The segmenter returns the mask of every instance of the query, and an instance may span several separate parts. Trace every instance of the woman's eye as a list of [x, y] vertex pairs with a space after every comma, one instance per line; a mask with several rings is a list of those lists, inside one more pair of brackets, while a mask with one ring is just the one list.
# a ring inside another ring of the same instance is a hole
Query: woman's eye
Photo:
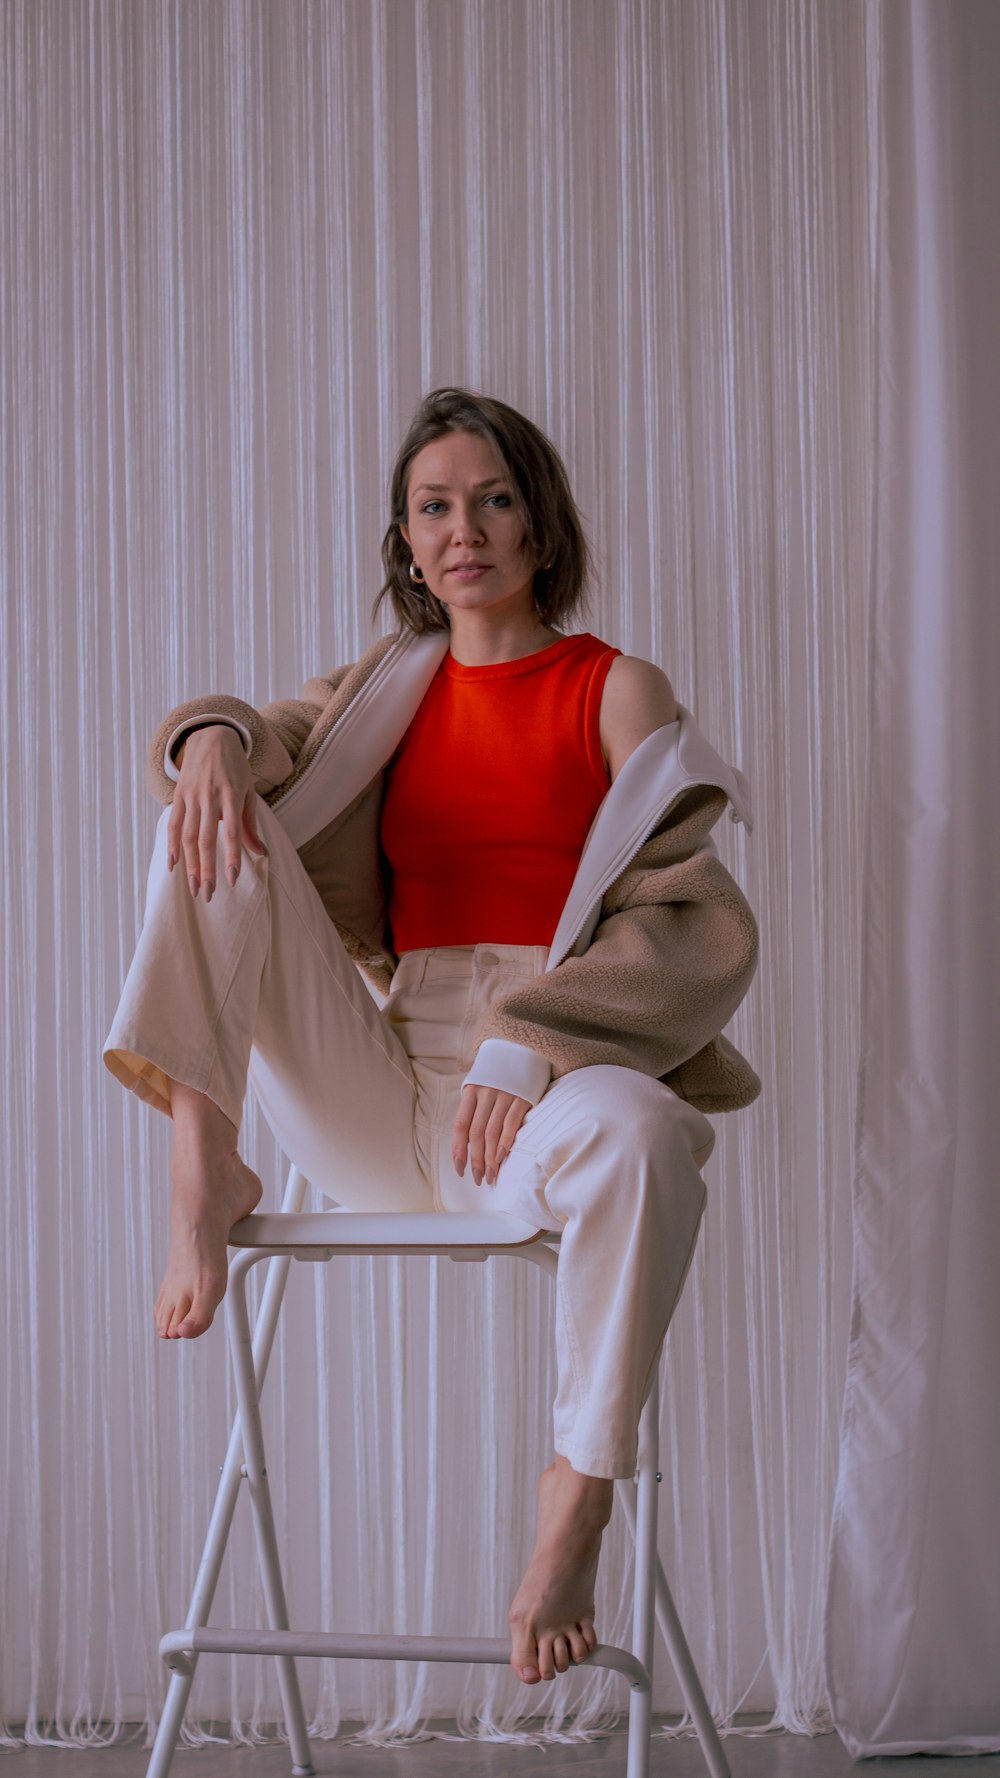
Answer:
[[509, 507], [511, 503], [510, 496], [506, 494], [500, 493], [488, 497], [487, 504], [496, 503], [503, 507]]
[[443, 502], [437, 501], [431, 501], [424, 504], [421, 509], [425, 513], [435, 516], [438, 511], [443, 509]]

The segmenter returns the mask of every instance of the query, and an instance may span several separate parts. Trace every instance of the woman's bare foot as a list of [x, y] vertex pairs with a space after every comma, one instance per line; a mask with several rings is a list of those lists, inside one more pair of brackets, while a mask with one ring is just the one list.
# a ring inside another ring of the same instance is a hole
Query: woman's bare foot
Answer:
[[256, 1208], [264, 1192], [259, 1178], [242, 1160], [236, 1150], [237, 1131], [215, 1104], [192, 1090], [171, 1082], [171, 1102], [174, 1119], [174, 1142], [171, 1164], [173, 1184], [168, 1261], [154, 1311], [155, 1328], [163, 1339], [194, 1338], [206, 1331], [225, 1293], [228, 1271], [228, 1238], [233, 1225]]
[[594, 1625], [595, 1586], [602, 1535], [610, 1517], [613, 1498], [613, 1481], [578, 1474], [561, 1455], [541, 1475], [538, 1490], [538, 1514], [535, 1550], [508, 1614], [512, 1639], [511, 1666], [522, 1680], [529, 1684], [551, 1679], [577, 1661], [583, 1660], [598, 1645]]

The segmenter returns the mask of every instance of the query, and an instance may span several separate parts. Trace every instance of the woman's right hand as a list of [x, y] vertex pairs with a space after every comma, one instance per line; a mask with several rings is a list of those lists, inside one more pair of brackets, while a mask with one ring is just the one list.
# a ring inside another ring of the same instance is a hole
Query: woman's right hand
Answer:
[[219, 823], [223, 828], [226, 879], [232, 888], [240, 872], [243, 844], [260, 857], [267, 853], [257, 829], [256, 794], [247, 757], [239, 734], [229, 725], [210, 725], [193, 731], [184, 741], [178, 755], [179, 773], [167, 834], [167, 867], [172, 871], [183, 855], [190, 892], [195, 898], [203, 887], [206, 902], [210, 901], [215, 889]]

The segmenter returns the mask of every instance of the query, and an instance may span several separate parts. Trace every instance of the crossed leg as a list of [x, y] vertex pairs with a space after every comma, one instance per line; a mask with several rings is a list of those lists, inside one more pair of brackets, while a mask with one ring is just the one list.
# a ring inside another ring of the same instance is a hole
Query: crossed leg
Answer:
[[229, 887], [220, 868], [215, 898], [192, 898], [183, 872], [166, 868], [166, 815], [156, 834], [143, 930], [106, 1046], [104, 1059], [115, 1076], [173, 1119], [169, 1256], [153, 1315], [157, 1332], [164, 1338], [194, 1338], [206, 1331], [226, 1290], [228, 1240], [233, 1224], [258, 1206], [262, 1183], [240, 1157], [237, 1146], [248, 1073], [279, 1144], [316, 1186], [342, 1201], [360, 1209], [424, 1210], [433, 1208], [433, 1193], [421, 1174], [413, 1148], [414, 1086], [407, 1056], [364, 986], [283, 828], [262, 802], [257, 820], [269, 850], [266, 860], [245, 853], [237, 883]]

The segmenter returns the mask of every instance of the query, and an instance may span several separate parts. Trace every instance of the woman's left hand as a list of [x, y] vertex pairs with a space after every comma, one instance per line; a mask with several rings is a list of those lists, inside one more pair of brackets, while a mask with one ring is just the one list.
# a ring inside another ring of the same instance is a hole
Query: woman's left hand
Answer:
[[494, 1185], [501, 1166], [509, 1153], [517, 1133], [531, 1105], [528, 1100], [488, 1086], [467, 1085], [463, 1090], [453, 1132], [452, 1158], [459, 1177], [464, 1175], [466, 1160], [470, 1162], [475, 1184]]

